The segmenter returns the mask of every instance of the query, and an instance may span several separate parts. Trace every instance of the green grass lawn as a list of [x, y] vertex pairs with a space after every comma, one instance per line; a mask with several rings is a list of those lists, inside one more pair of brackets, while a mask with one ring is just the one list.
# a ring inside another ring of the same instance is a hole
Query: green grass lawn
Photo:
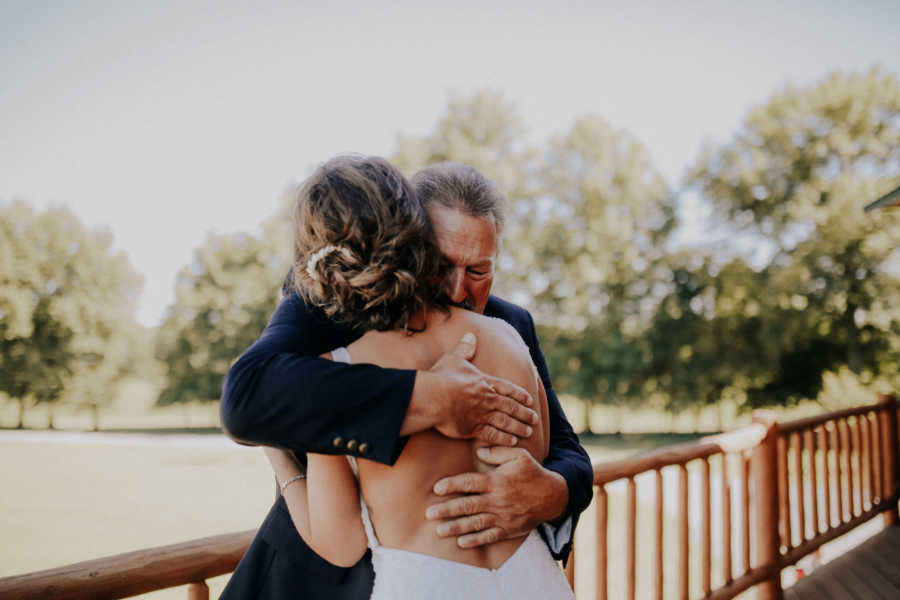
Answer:
[[[39, 570], [99, 557], [216, 534], [258, 527], [273, 499], [273, 479], [260, 449], [236, 446], [179, 448], [165, 442], [154, 446], [126, 444], [105, 445], [10, 441], [7, 436], [0, 436], [0, 479], [3, 491], [0, 495], [0, 529], [4, 541], [0, 546], [0, 576]], [[184, 589], [150, 593], [145, 598], [185, 598]], [[213, 598], [217, 598], [228, 578], [224, 576], [209, 581]]]

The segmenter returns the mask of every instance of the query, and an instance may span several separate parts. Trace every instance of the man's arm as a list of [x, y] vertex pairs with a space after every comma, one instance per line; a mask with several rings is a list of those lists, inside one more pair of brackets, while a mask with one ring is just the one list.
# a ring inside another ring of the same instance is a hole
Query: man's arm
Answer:
[[282, 300], [260, 337], [232, 366], [225, 378], [220, 410], [223, 427], [230, 436], [241, 442], [322, 453], [346, 453], [349, 440], [356, 440], [355, 449], [365, 442], [368, 458], [391, 464], [402, 449], [399, 433], [410, 399], [415, 379], [415, 371], [380, 369], [371, 365], [347, 365], [318, 357], [330, 347], [344, 345], [353, 339], [352, 333], [341, 332], [313, 313], [297, 295], [291, 294]]
[[313, 313], [296, 294], [290, 294], [280, 303], [260, 338], [239, 358], [226, 375], [220, 411], [223, 426], [228, 434], [240, 442], [328, 454], [355, 453], [386, 464], [393, 464], [402, 449], [406, 435], [434, 426], [451, 437], [476, 437], [491, 443], [512, 445], [533, 419], [533, 411], [522, 405], [532, 402], [527, 393], [519, 387], [483, 374], [464, 359], [474, 350], [474, 342], [462, 345], [454, 355], [446, 355], [428, 372], [379, 368], [373, 365], [338, 363], [317, 356], [354, 340], [354, 334], [337, 330], [334, 325]]

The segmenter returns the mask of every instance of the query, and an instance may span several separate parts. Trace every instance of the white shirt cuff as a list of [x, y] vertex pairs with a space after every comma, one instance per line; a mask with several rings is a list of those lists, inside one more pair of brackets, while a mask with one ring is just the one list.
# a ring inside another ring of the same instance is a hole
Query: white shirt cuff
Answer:
[[548, 523], [543, 523], [539, 525], [548, 540], [550, 548], [553, 553], [559, 553], [565, 545], [571, 541], [572, 535], [572, 517], [568, 516], [559, 526], [555, 526]]

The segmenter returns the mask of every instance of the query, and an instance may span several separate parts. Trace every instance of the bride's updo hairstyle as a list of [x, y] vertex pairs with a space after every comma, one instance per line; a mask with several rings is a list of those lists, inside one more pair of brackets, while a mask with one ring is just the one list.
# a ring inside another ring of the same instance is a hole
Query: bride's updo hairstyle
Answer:
[[347, 155], [333, 158], [321, 166], [302, 184], [297, 193], [294, 212], [294, 261], [292, 279], [294, 289], [308, 302], [319, 307], [335, 322], [363, 331], [371, 329], [388, 330], [408, 327], [408, 318], [429, 304], [439, 304], [441, 259], [434, 242], [427, 212], [414, 195], [405, 177], [387, 161], [378, 157]]

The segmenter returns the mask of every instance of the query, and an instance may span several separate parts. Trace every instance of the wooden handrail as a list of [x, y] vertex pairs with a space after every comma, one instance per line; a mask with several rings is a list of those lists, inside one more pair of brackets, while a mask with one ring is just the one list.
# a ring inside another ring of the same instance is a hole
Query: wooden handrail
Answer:
[[232, 572], [245, 552], [256, 532], [248, 531], [219, 535], [82, 562], [47, 570], [0, 579], [0, 600], [38, 600], [42, 599], [69, 600], [99, 600], [125, 598], [152, 591], [189, 584], [201, 584], [208, 578]]
[[705, 437], [695, 442], [669, 446], [614, 461], [604, 462], [597, 461], [593, 463], [594, 485], [600, 485], [656, 469], [676, 465], [682, 465], [693, 460], [705, 458], [725, 452], [738, 452], [751, 449], [757, 445], [766, 433], [765, 428], [757, 423], [747, 427], [730, 432]]
[[874, 404], [838, 410], [820, 415], [816, 415], [779, 424], [779, 430], [784, 434], [790, 433], [796, 431], [813, 429], [830, 421], [838, 420], [861, 415], [875, 411], [886, 410], [885, 405], [879, 402]]

